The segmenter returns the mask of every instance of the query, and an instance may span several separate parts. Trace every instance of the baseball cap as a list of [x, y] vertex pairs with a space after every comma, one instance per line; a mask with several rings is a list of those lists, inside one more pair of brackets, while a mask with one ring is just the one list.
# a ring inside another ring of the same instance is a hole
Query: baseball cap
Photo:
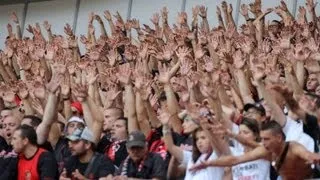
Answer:
[[76, 122], [80, 123], [85, 124], [85, 123], [84, 119], [80, 118], [76, 116], [72, 116], [68, 121], [68, 123], [75, 122]]
[[67, 136], [67, 139], [71, 140], [69, 141], [85, 140], [89, 141], [90, 142], [94, 143], [94, 139], [92, 131], [90, 131], [88, 127], [83, 128], [85, 129], [76, 129], [71, 135]]
[[127, 148], [138, 147], [145, 147], [146, 142], [146, 138], [144, 134], [140, 131], [134, 131], [130, 133], [126, 145]]
[[247, 111], [252, 108], [256, 109], [257, 111], [261, 112], [261, 115], [265, 115], [266, 113], [265, 109], [262, 104], [258, 103], [252, 103], [254, 104], [250, 103], [247, 103], [246, 105], [245, 103], [244, 110]]

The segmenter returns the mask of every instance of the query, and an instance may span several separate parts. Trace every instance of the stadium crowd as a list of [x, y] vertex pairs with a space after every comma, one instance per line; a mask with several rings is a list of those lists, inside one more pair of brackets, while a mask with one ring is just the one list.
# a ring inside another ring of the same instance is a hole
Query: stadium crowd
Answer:
[[[206, 6], [195, 6], [192, 11], [190, 23], [185, 12], [178, 13], [176, 24], [168, 25], [168, 9], [164, 8], [151, 17], [152, 26], [140, 25], [137, 19], [124, 20], [119, 13], [111, 15], [109, 11], [104, 11], [104, 18], [94, 13], [89, 14], [88, 34], [76, 37], [70, 25], [66, 24], [63, 35], [52, 33], [50, 23], [46, 21], [42, 24], [46, 31], [42, 33], [40, 24], [28, 25], [27, 31], [32, 34], [32, 38], [22, 37], [18, 17], [12, 13], [4, 48], [0, 53], [0, 179], [37, 180], [85, 180], [89, 179], [124, 180], [128, 179], [245, 180], [298, 180], [320, 177], [319, 131], [320, 119], [320, 19], [316, 13], [314, 0], [306, 0], [306, 7], [299, 7], [297, 19], [291, 14], [284, 1], [279, 1], [279, 6], [262, 11], [261, 0], [255, 0], [250, 4], [241, 4], [240, 13], [247, 21], [238, 28], [232, 15], [233, 6], [224, 2], [216, 9], [216, 17], [219, 23], [218, 27], [209, 26]], [[267, 22], [264, 18], [273, 11], [282, 19]], [[85, 45], [85, 54], [80, 54], [79, 42]], [[110, 26], [111, 34], [105, 30], [105, 21]], [[94, 21], [98, 22], [99, 28], [92, 25]], [[133, 36], [135, 30], [137, 38]]]

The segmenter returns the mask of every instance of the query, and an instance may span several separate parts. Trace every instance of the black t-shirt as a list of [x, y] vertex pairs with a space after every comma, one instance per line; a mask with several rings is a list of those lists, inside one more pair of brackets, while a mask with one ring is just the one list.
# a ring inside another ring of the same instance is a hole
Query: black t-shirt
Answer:
[[126, 141], [118, 141], [112, 142], [109, 136], [108, 135], [104, 135], [100, 140], [97, 146], [97, 152], [103, 154], [109, 158], [113, 163], [115, 165], [118, 167], [120, 166], [120, 165], [127, 156], [128, 155], [126, 147]]
[[110, 135], [104, 135], [100, 140], [98, 144], [96, 149], [97, 151], [98, 152], [102, 154], [104, 154], [106, 150], [107, 147], [111, 145], [112, 142], [110, 138]]
[[6, 151], [9, 147], [9, 146], [5, 140], [1, 135], [0, 137], [0, 152], [4, 150]]
[[[164, 161], [161, 157], [161, 156], [155, 153], [148, 153], [148, 154], [145, 160], [141, 164], [137, 165], [133, 162], [131, 158], [126, 159], [121, 165], [116, 174], [119, 175], [124, 175], [130, 178], [135, 178], [150, 179], [154, 178], [165, 179], [166, 175], [166, 169], [165, 171]], [[139, 171], [139, 166], [142, 166], [141, 170]], [[128, 171], [124, 172], [123, 172], [126, 168], [127, 170]]]
[[193, 145], [193, 140], [191, 136], [182, 134], [182, 135], [176, 133], [172, 133], [172, 137], [173, 137], [174, 144], [178, 146], [184, 150], [188, 151], [192, 151]]
[[66, 138], [60, 137], [54, 149], [54, 154], [58, 164], [58, 169], [59, 173], [61, 173], [64, 167], [64, 162], [68, 161], [67, 160], [71, 155], [71, 153], [68, 147], [68, 140]]
[[44, 142], [43, 144], [39, 145], [39, 147], [44, 149], [50, 152], [53, 152], [53, 149], [50, 142], [48, 141]]
[[317, 117], [316, 117], [312, 115], [306, 114], [306, 124], [303, 124], [303, 131], [307, 134], [314, 140], [315, 144], [315, 152], [319, 152], [319, 148], [318, 146], [319, 142], [319, 138], [320, 132]]
[[128, 154], [126, 147], [126, 141], [117, 141], [119, 142], [114, 142], [109, 145], [106, 149], [104, 154], [113, 162], [113, 164], [119, 167], [123, 161], [127, 158]]
[[12, 152], [6, 152], [6, 153], [0, 156], [0, 180], [17, 179], [17, 168], [18, 158], [16, 154]]
[[52, 153], [48, 151], [47, 151], [45, 152], [44, 152], [40, 155], [38, 165], [38, 170], [40, 179], [59, 179], [58, 167], [57, 162]]
[[[86, 177], [90, 179], [97, 179], [103, 177], [105, 177], [111, 174], [114, 174], [115, 170], [115, 168], [111, 161], [105, 156], [103, 154], [95, 153], [95, 158], [93, 162], [92, 161], [92, 166]], [[89, 166], [90, 162], [86, 163], [81, 163], [78, 158], [77, 156], [71, 156], [65, 164], [65, 166], [67, 173], [67, 177], [71, 178], [72, 176], [72, 172], [74, 172], [77, 168], [84, 177], [87, 167]]]

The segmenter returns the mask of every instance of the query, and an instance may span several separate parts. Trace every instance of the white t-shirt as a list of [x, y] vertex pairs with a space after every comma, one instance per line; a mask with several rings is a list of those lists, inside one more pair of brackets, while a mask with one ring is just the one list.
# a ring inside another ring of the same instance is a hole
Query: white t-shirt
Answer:
[[314, 140], [307, 134], [303, 132], [303, 123], [292, 120], [289, 116], [286, 116], [286, 123], [284, 127], [283, 128], [283, 132], [285, 133], [286, 137], [286, 141], [295, 141], [299, 143], [305, 147], [308, 151], [313, 152], [314, 152]]
[[[249, 162], [243, 163], [233, 166], [232, 167], [232, 172], [233, 180], [269, 180], [270, 178], [270, 162], [266, 160], [262, 159], [258, 159], [258, 160], [251, 161]], [[241, 150], [235, 148], [231, 148], [232, 155], [235, 156], [240, 156], [244, 154], [245, 153]]]
[[[183, 151], [183, 159], [182, 164], [186, 166], [187, 167], [186, 171], [185, 180], [211, 180], [213, 179], [218, 180], [222, 180], [224, 175], [224, 168], [222, 167], [209, 167], [205, 169], [200, 170], [194, 173], [192, 173], [188, 170], [194, 165], [193, 161], [192, 160], [192, 152], [187, 151]], [[195, 164], [199, 164], [201, 162], [205, 161], [207, 154], [202, 154], [198, 159], [196, 163]], [[212, 160], [217, 159], [217, 156], [215, 152], [213, 152], [208, 159], [208, 160]]]
[[[313, 152], [314, 152], [314, 140], [307, 134], [303, 132], [303, 123], [292, 120], [289, 116], [286, 116], [286, 123], [284, 127], [283, 126], [283, 131], [286, 136], [286, 141], [295, 141], [299, 143], [305, 147], [308, 151]], [[233, 124], [232, 128], [232, 132], [236, 134], [240, 133], [239, 132], [239, 126], [235, 124]], [[238, 142], [235, 140], [233, 140], [234, 144], [234, 147], [238, 149], [241, 148], [242, 145]]]

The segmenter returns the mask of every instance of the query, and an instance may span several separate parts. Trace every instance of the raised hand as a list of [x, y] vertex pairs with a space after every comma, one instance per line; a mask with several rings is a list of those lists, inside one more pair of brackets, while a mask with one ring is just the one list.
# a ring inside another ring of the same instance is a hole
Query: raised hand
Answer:
[[314, 11], [316, 6], [317, 6], [318, 2], [314, 3], [314, 0], [306, 0], [306, 5], [308, 9], [309, 12], [313, 12]]
[[294, 49], [293, 58], [300, 61], [304, 61], [308, 59], [311, 53], [310, 49], [306, 47], [304, 47], [304, 45], [300, 43], [298, 43]]
[[258, 16], [259, 13], [262, 12], [261, 9], [261, 0], [255, 0], [255, 2], [254, 3], [250, 3], [249, 5], [250, 7], [250, 11], [257, 16]]
[[153, 14], [152, 18], [149, 20], [155, 25], [159, 25], [159, 23], [160, 15], [158, 13], [154, 13], [156, 14]]
[[12, 91], [12, 87], [11, 89], [8, 84], [4, 85], [3, 83], [1, 86], [0, 84], [0, 92], [1, 96], [5, 102], [9, 102], [10, 103], [14, 102], [15, 98], [15, 94], [13, 90]]
[[56, 93], [56, 92], [60, 86], [60, 85], [63, 80], [63, 75], [61, 74], [53, 74], [53, 75], [50, 81], [46, 86], [46, 89], [51, 93]]
[[69, 98], [70, 96], [71, 87], [70, 83], [71, 85], [70, 80], [70, 76], [67, 72], [66, 74], [63, 81], [62, 82], [60, 86], [61, 88], [61, 94], [63, 98]]
[[12, 12], [10, 16], [10, 18], [14, 23], [18, 24], [19, 22], [16, 12]]
[[88, 29], [90, 34], [93, 35], [94, 35], [95, 31], [95, 29], [93, 25], [91, 24], [89, 24]]
[[18, 90], [18, 94], [21, 99], [26, 99], [29, 94], [26, 84], [22, 81], [19, 81], [17, 84]]
[[136, 19], [132, 19], [131, 22], [132, 28], [136, 29], [140, 29], [140, 25], [138, 20]]
[[7, 30], [10, 37], [11, 35], [12, 37], [13, 33], [12, 27], [10, 23], [7, 24]]
[[151, 94], [151, 84], [152, 82], [150, 78], [146, 75], [144, 75], [140, 73], [134, 73], [136, 74], [135, 77], [136, 75], [135, 82], [135, 86], [140, 93], [142, 99], [144, 100], [148, 100], [148, 99]]
[[168, 17], [168, 12], [167, 7], [163, 7], [161, 11], [161, 14], [163, 21], [167, 21]]
[[124, 84], [126, 85], [130, 84], [131, 80], [131, 77], [132, 71], [130, 67], [130, 65], [131, 64], [127, 63], [125, 64], [124, 64], [120, 66], [119, 65], [119, 70], [117, 74], [116, 75], [119, 81]]
[[194, 51], [195, 57], [195, 59], [201, 59], [204, 55], [205, 53], [203, 49], [201, 44], [197, 44], [195, 48], [195, 53]]
[[288, 12], [289, 12], [289, 11], [286, 4], [283, 0], [281, 0], [280, 3], [280, 7], [283, 11]]
[[298, 10], [299, 14], [298, 12], [297, 18], [297, 22], [302, 25], [305, 24], [306, 24], [306, 19], [305, 21], [306, 15], [306, 11], [305, 7], [301, 6], [300, 6]]
[[244, 53], [249, 54], [251, 54], [253, 50], [253, 44], [251, 40], [247, 38], [246, 38], [244, 43], [242, 44], [241, 45], [241, 49]]
[[73, 30], [72, 29], [70, 25], [70, 24], [67, 23], [64, 28], [64, 30], [65, 34], [66, 34], [71, 37], [74, 36]]
[[163, 53], [163, 54], [162, 58], [166, 61], [170, 61], [171, 60], [173, 55], [174, 55], [174, 48], [169, 44], [165, 45], [164, 45], [162, 49]]
[[46, 30], [49, 31], [51, 30], [51, 24], [48, 23], [48, 21], [44, 21], [44, 23], [43, 24]]
[[180, 63], [180, 61], [178, 61], [178, 63], [174, 65], [175, 66], [171, 68], [173, 69], [169, 69], [165, 64], [160, 64], [162, 63], [158, 62], [158, 68], [159, 72], [158, 81], [161, 83], [166, 84], [170, 82], [170, 80], [176, 72], [178, 70]]
[[34, 32], [33, 27], [29, 24], [27, 28], [26, 29], [29, 33], [34, 34]]
[[248, 17], [248, 6], [246, 4], [242, 4], [240, 8], [240, 12], [242, 16], [247, 17]]
[[233, 61], [236, 68], [239, 69], [243, 68], [244, 64], [245, 66], [245, 61], [241, 51], [239, 50], [237, 50], [233, 55]]
[[221, 10], [219, 6], [216, 6], [216, 14], [219, 16], [221, 16]]
[[94, 66], [89, 66], [87, 69], [87, 73], [86, 78], [88, 85], [91, 85], [95, 83], [98, 77], [97, 70], [96, 72], [96, 67]]
[[44, 109], [41, 104], [40, 100], [36, 98], [32, 98], [31, 101], [31, 105], [34, 110], [40, 115], [43, 116], [44, 112]]
[[104, 17], [109, 21], [113, 20], [112, 19], [112, 18], [111, 14], [109, 10], [105, 10], [107, 11], [104, 11]]
[[229, 4], [227, 11], [230, 15], [231, 14], [233, 10], [233, 8], [232, 4]]
[[207, 16], [207, 8], [204, 6], [200, 6], [199, 9], [199, 16], [203, 18], [206, 18]]
[[199, 8], [199, 6], [194, 7], [192, 9], [192, 13], [193, 19], [197, 19], [198, 16], [200, 11]]
[[189, 61], [191, 60], [184, 60], [182, 64], [181, 62], [180, 68], [180, 72], [182, 76], [186, 76], [189, 75], [190, 70], [191, 72], [192, 67], [193, 67], [191, 62]]
[[32, 64], [32, 62], [27, 56], [23, 54], [19, 54], [17, 57], [18, 65], [19, 63], [20, 68], [26, 71], [30, 69]]
[[92, 12], [90, 12], [88, 16], [89, 21], [89, 25], [93, 23], [94, 18], [95, 14]]
[[35, 79], [37, 80], [33, 81], [32, 86], [33, 84], [32, 89], [32, 91], [35, 97], [41, 100], [44, 100], [46, 96], [46, 90], [44, 85], [41, 79]]
[[88, 95], [88, 87], [85, 85], [78, 84], [74, 84], [74, 86], [72, 88], [72, 92], [76, 98], [78, 100], [76, 101], [83, 102], [86, 100], [86, 99]]
[[250, 68], [253, 74], [253, 77], [255, 81], [257, 81], [262, 80], [262, 79], [265, 75], [265, 67], [263, 63], [259, 62], [259, 60], [255, 57], [253, 56], [255, 55], [250, 55]]

